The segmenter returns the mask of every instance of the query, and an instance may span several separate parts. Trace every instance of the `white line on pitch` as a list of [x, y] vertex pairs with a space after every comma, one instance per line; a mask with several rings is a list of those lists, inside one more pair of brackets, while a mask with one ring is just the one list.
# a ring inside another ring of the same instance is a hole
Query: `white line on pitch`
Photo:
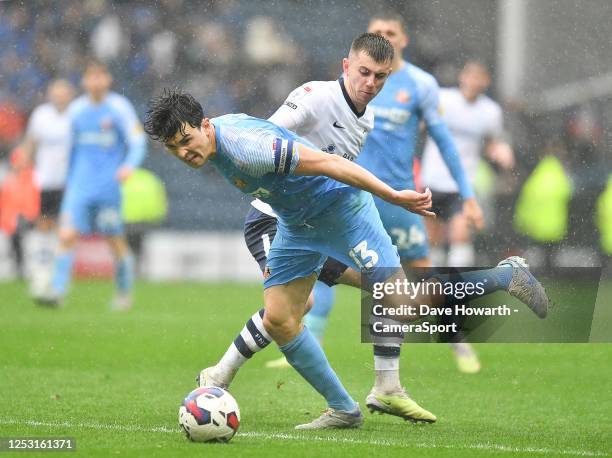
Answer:
[[[280, 433], [270, 433], [247, 431], [240, 432], [239, 436], [244, 437], [291, 441], [300, 440], [341, 443], [360, 445], [393, 446], [412, 446], [427, 449], [468, 449], [514, 453], [535, 453], [549, 455], [609, 456], [607, 453], [596, 451], [565, 449], [558, 449], [531, 447], [513, 447], [504, 445], [488, 443], [483, 444], [455, 445], [428, 443], [420, 443], [410, 444], [386, 439], [380, 440], [364, 440], [351, 438], [316, 436]], [[176, 434], [181, 433], [179, 429], [165, 426], [153, 427], [146, 427], [135, 425], [91, 423], [51, 422], [28, 420], [0, 419], [0, 425], [20, 425], [36, 427], [77, 428], [131, 432], [160, 433], [171, 433]]]

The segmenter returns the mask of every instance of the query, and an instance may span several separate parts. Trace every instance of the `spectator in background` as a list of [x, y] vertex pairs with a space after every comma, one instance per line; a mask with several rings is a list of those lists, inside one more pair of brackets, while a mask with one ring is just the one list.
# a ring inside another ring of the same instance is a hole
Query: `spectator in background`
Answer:
[[58, 79], [50, 83], [47, 90], [47, 102], [40, 105], [32, 112], [21, 148], [34, 165], [36, 182], [41, 192], [41, 209], [36, 228], [31, 240], [32, 248], [31, 293], [35, 296], [41, 295], [48, 289], [51, 275], [54, 252], [57, 242], [55, 228], [68, 169], [71, 134], [68, 106], [75, 94], [74, 86], [66, 80]]

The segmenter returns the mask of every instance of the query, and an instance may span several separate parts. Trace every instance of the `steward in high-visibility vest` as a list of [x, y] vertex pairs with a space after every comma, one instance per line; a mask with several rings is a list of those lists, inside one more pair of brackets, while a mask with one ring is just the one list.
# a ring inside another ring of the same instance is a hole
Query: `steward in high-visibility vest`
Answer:
[[123, 216], [126, 224], [159, 223], [163, 221], [167, 214], [167, 199], [164, 184], [158, 177], [148, 170], [142, 169], [136, 169], [122, 185], [123, 207]]
[[572, 192], [572, 185], [559, 159], [551, 155], [546, 155], [538, 164], [524, 184], [520, 192], [514, 215], [514, 228], [520, 233], [540, 242], [558, 242], [566, 236], [568, 221], [568, 206]]
[[596, 223], [600, 233], [600, 240], [603, 251], [608, 255], [612, 255], [612, 174], [608, 179], [607, 187], [597, 200]]

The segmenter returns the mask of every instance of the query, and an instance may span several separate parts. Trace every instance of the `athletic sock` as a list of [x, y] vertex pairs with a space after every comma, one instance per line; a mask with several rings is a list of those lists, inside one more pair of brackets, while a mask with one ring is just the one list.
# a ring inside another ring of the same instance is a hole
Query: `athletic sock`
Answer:
[[74, 253], [70, 251], [61, 254], [56, 257], [54, 265], [54, 271], [52, 281], [52, 290], [54, 294], [61, 297], [66, 294], [71, 277], [72, 269], [74, 261]]
[[117, 260], [115, 264], [115, 278], [117, 289], [120, 293], [128, 294], [132, 291], [134, 280], [134, 259], [132, 255], [127, 254]]
[[292, 367], [312, 386], [324, 397], [331, 408], [344, 411], [351, 411], [355, 409], [356, 404], [344, 387], [331, 367], [320, 345], [315, 337], [309, 331], [306, 326], [301, 333], [288, 343], [279, 347]]
[[458, 267], [470, 267], [474, 265], [475, 257], [474, 247], [472, 243], [468, 242], [461, 243], [455, 243], [450, 245], [449, 249], [448, 258], [448, 262], [449, 266]]
[[435, 246], [430, 248], [429, 258], [430, 258], [433, 267], [446, 267], [447, 254], [445, 248], [440, 246]]
[[451, 295], [446, 296], [446, 305], [454, 303], [459, 299], [463, 302], [466, 303], [476, 298], [484, 296], [499, 290], [507, 290], [512, 279], [513, 269], [511, 265], [503, 265], [489, 269], [443, 274], [436, 273], [432, 276], [444, 283], [469, 283], [474, 285], [479, 284], [477, 289], [480, 293], [468, 294], [461, 298]]
[[324, 333], [328, 318], [332, 308], [335, 297], [335, 289], [319, 281], [316, 281], [313, 289], [314, 295], [314, 305], [310, 311], [304, 318], [304, 323], [312, 334], [321, 342], [323, 338]]
[[401, 390], [401, 384], [399, 375], [400, 357], [400, 345], [373, 345], [374, 355], [375, 383], [375, 392], [382, 394], [389, 394]]
[[242, 365], [256, 353], [267, 347], [273, 340], [263, 326], [263, 321], [264, 309], [262, 308], [249, 319], [239, 334], [216, 365], [213, 372], [213, 377], [218, 379], [224, 383], [230, 384], [236, 374]]

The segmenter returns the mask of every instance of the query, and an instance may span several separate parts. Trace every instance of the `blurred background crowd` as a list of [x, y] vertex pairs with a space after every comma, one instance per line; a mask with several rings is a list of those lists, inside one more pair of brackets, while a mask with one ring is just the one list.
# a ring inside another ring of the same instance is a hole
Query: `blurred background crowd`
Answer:
[[[306, 81], [336, 79], [341, 71], [341, 62], [353, 38], [365, 29], [369, 15], [385, 4], [404, 16], [411, 40], [405, 58], [435, 75], [441, 86], [455, 86], [458, 71], [467, 58], [476, 57], [488, 65], [494, 78], [489, 94], [503, 105], [508, 139], [514, 148], [517, 167], [509, 173], [484, 163], [476, 186], [487, 213], [487, 228], [479, 237], [481, 262], [489, 262], [489, 252], [495, 260], [501, 250], [532, 249], [535, 257], [553, 258], [555, 263], [573, 265], [600, 264], [612, 251], [612, 186], [609, 182], [612, 147], [612, 49], [608, 42], [612, 5], [605, 0], [580, 1], [482, 0], [386, 2], [361, 0], [258, 1], [246, 0], [189, 1], [185, 0], [129, 1], [94, 0], [0, 1], [0, 168], [9, 170], [9, 152], [22, 138], [29, 114], [45, 97], [46, 85], [55, 77], [67, 78], [78, 86], [85, 58], [91, 55], [107, 63], [114, 76], [114, 90], [132, 99], [142, 120], [148, 98], [166, 86], [181, 86], [201, 99], [208, 116], [241, 111], [261, 118], [271, 115], [293, 88]], [[165, 182], [170, 210], [162, 228], [175, 230], [220, 231], [240, 230], [250, 200], [227, 186], [211, 168], [195, 172], [167, 158], [152, 143], [145, 165]], [[554, 157], [561, 171], [547, 166], [544, 157]], [[553, 207], [553, 217], [543, 211]], [[197, 185], [206, 179], [207, 187]]]

